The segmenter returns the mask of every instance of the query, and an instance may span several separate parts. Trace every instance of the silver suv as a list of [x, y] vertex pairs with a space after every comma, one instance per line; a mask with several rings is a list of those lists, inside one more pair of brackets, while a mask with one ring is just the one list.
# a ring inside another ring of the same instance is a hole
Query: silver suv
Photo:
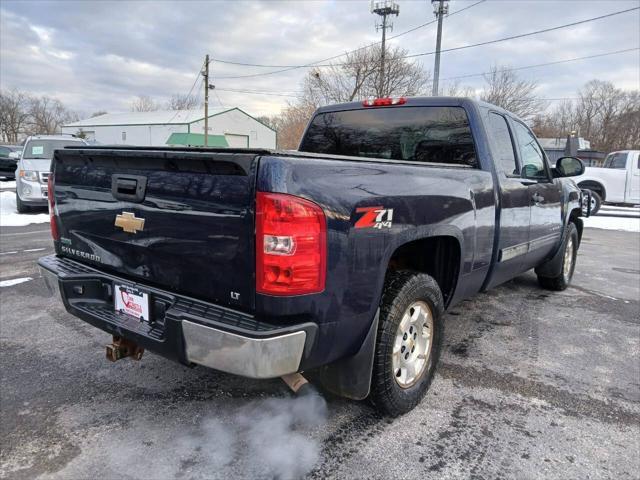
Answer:
[[47, 183], [54, 150], [74, 145], [86, 145], [84, 140], [67, 135], [39, 135], [28, 137], [17, 165], [15, 176], [16, 180], [16, 201], [18, 213], [25, 213], [32, 207], [42, 207], [47, 206]]

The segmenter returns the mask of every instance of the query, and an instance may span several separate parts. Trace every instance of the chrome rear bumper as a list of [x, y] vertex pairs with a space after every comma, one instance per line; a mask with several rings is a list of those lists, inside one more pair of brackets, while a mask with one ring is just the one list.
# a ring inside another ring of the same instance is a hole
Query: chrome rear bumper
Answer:
[[303, 330], [269, 338], [252, 338], [231, 333], [188, 321], [183, 319], [182, 326], [186, 349], [187, 359], [191, 362], [233, 374], [254, 378], [273, 378], [298, 371], [305, 345], [306, 334]]
[[[166, 301], [164, 321], [151, 325], [115, 311], [112, 298], [91, 296], [90, 291], [106, 292], [108, 288], [91, 291], [90, 282], [101, 281], [103, 286], [126, 282], [69, 259], [50, 256], [40, 259], [40, 269], [49, 294], [61, 298], [69, 312], [105, 331], [130, 339], [147, 349], [181, 361], [193, 363], [229, 373], [256, 379], [274, 378], [299, 371], [307, 342], [312, 342], [317, 328], [314, 324], [298, 324], [286, 328], [260, 329], [250, 330], [238, 327], [239, 323], [223, 324], [187, 313], [191, 311], [205, 311], [204, 303], [195, 308], [181, 308], [179, 303], [187, 301], [174, 294], [146, 287], [153, 299]], [[79, 295], [74, 297], [74, 287], [86, 286]], [[251, 317], [245, 316], [243, 326], [247, 327]], [[224, 310], [227, 318], [235, 318], [228, 310]], [[192, 304], [197, 300], [189, 299]]]

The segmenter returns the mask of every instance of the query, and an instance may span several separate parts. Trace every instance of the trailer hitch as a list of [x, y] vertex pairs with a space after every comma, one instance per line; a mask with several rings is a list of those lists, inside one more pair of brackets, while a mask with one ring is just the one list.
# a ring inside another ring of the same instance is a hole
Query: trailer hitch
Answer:
[[122, 337], [114, 335], [112, 343], [106, 346], [106, 358], [111, 361], [114, 362], [123, 358], [130, 357], [135, 360], [141, 360], [144, 350], [144, 349], [133, 342]]

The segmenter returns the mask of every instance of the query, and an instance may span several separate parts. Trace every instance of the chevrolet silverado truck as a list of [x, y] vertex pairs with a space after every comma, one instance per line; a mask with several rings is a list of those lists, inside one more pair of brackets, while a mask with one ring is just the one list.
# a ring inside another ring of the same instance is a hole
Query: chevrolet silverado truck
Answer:
[[434, 374], [443, 341], [445, 309], [534, 268], [542, 288], [564, 290], [572, 278], [582, 231], [581, 191], [569, 177], [585, 171], [580, 160], [565, 156], [551, 169], [532, 131], [514, 115], [492, 105], [461, 98], [386, 98], [319, 108], [313, 115], [297, 151], [131, 147], [70, 147], [54, 152], [48, 192], [55, 254], [39, 260], [46, 282], [71, 314], [114, 336], [106, 354], [113, 360], [127, 356], [139, 358], [144, 348], [187, 365], [200, 365], [250, 378], [273, 378], [303, 372], [331, 392], [353, 399], [370, 398], [380, 410], [394, 416], [411, 410], [423, 397]]
[[602, 167], [586, 167], [584, 173], [575, 179], [581, 189], [588, 189], [591, 193], [591, 214], [595, 216], [603, 202], [611, 203], [620, 205], [631, 206], [640, 204], [640, 150], [628, 150], [613, 152], [607, 155]]

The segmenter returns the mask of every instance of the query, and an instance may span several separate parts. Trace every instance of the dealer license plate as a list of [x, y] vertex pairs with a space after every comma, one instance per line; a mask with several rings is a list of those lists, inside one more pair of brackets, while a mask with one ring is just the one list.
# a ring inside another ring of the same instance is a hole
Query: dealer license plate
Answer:
[[115, 310], [135, 317], [141, 320], [149, 321], [149, 298], [148, 294], [143, 292], [136, 288], [120, 285], [114, 285], [115, 300], [114, 304]]

